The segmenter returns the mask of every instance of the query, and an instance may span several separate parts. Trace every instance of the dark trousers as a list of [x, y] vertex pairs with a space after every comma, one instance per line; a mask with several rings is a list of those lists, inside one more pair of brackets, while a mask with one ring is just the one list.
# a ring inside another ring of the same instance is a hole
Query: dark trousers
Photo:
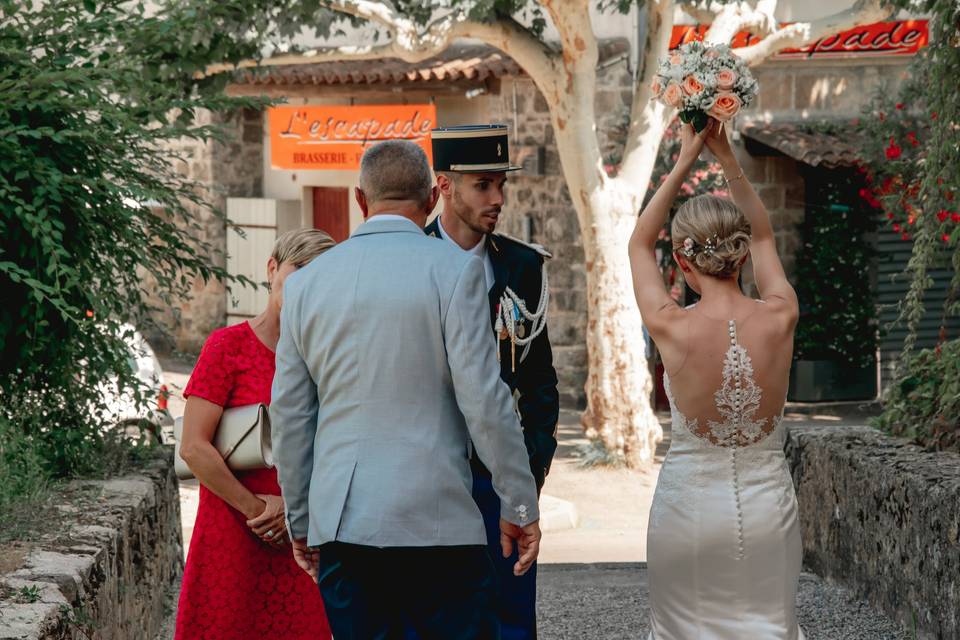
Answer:
[[499, 640], [496, 579], [487, 550], [480, 546], [380, 548], [337, 542], [330, 542], [319, 547], [319, 568], [318, 583], [331, 629], [336, 640], [398, 640], [403, 638], [405, 626], [414, 629], [422, 640]]
[[488, 542], [488, 548], [498, 579], [500, 632], [502, 640], [537, 640], [536, 609], [536, 580], [537, 566], [535, 562], [525, 575], [518, 577], [513, 574], [513, 568], [518, 559], [518, 553], [516, 548], [510, 558], [503, 558], [500, 542], [500, 500], [493, 488], [489, 475], [474, 471], [473, 482], [473, 496], [483, 516]]

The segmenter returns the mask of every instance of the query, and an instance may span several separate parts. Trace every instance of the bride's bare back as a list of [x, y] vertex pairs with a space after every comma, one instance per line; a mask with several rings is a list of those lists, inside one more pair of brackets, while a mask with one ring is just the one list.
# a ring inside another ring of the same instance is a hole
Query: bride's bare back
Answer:
[[708, 310], [697, 305], [673, 312], [678, 318], [674, 339], [665, 341], [660, 350], [672, 395], [678, 411], [684, 416], [693, 434], [718, 446], [750, 446], [774, 431], [781, 417], [787, 389], [793, 346], [792, 327], [785, 319], [780, 299], [770, 304], [742, 297], [726, 315], [717, 318]]

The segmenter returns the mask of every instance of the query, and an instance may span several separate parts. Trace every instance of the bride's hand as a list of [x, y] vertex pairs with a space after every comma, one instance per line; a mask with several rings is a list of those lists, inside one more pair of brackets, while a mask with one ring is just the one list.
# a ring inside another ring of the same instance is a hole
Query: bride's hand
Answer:
[[680, 133], [681, 137], [681, 148], [678, 157], [677, 165], [689, 170], [698, 159], [703, 149], [708, 137], [714, 130], [716, 121], [711, 118], [706, 126], [701, 132], [697, 133], [691, 124], [685, 123], [681, 125]]
[[725, 128], [717, 121], [713, 119], [707, 129], [710, 131], [710, 135], [706, 138], [706, 146], [720, 164], [735, 157], [729, 142]]

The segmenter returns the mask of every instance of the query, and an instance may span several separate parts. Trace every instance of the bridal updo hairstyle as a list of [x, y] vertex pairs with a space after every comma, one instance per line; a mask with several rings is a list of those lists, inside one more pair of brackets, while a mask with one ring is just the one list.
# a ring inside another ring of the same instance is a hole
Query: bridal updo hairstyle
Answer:
[[688, 262], [702, 275], [719, 278], [731, 278], [738, 271], [741, 261], [750, 251], [751, 233], [750, 224], [739, 208], [729, 200], [711, 195], [700, 195], [684, 202], [675, 215], [671, 228], [673, 250], [687, 258]]

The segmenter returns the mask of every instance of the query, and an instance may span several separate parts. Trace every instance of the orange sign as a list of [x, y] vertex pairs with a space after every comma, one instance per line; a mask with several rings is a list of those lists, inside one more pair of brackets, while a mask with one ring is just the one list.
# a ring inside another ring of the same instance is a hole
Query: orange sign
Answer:
[[[848, 57], [848, 56], [907, 55], [915, 53], [929, 42], [928, 24], [926, 20], [900, 21], [883, 22], [859, 26], [849, 30], [823, 38], [802, 48], [785, 49], [775, 54], [773, 59]], [[708, 28], [708, 25], [676, 25], [673, 29], [670, 45], [671, 50], [693, 40], [702, 40]], [[735, 48], [756, 44], [761, 39], [746, 32], [737, 33], [730, 45]], [[790, 23], [784, 23], [780, 26], [785, 26]]]
[[368, 105], [348, 106], [326, 105], [282, 106], [270, 108], [268, 112], [271, 146], [271, 165], [276, 169], [335, 170], [358, 170], [363, 152], [370, 146], [382, 140], [401, 139], [411, 140], [422, 147], [432, 161], [430, 130], [436, 127], [436, 110], [433, 104], [418, 105]]

